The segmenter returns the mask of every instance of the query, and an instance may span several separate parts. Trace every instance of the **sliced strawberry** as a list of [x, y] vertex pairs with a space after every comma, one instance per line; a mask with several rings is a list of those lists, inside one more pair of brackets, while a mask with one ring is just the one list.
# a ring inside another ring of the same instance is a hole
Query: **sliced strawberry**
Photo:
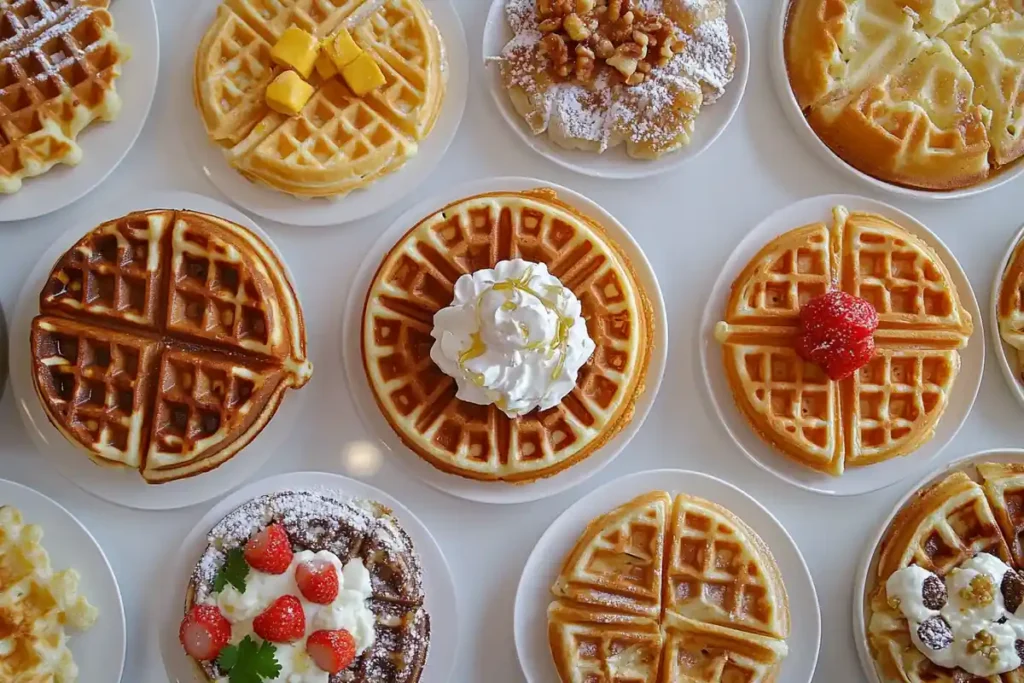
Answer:
[[179, 629], [179, 640], [188, 655], [193, 658], [200, 661], [211, 661], [217, 658], [230, 639], [231, 635], [231, 624], [221, 613], [217, 607], [212, 605], [194, 605], [183, 619]]
[[330, 674], [336, 674], [348, 668], [356, 658], [356, 647], [354, 639], [350, 632], [346, 630], [319, 630], [310, 635], [307, 640], [306, 647], [307, 652], [319, 668]]
[[292, 561], [293, 553], [287, 534], [281, 524], [273, 523], [249, 539], [244, 548], [244, 556], [246, 561], [252, 568], [265, 573], [278, 575], [286, 572]]
[[275, 643], [291, 643], [303, 637], [305, 633], [305, 616], [302, 605], [297, 597], [290, 595], [285, 595], [277, 599], [263, 612], [253, 620], [253, 629], [257, 635], [265, 640]]
[[338, 572], [334, 565], [325, 560], [315, 559], [299, 564], [296, 569], [296, 581], [303, 596], [311, 602], [319, 604], [331, 604], [337, 597], [340, 590]]

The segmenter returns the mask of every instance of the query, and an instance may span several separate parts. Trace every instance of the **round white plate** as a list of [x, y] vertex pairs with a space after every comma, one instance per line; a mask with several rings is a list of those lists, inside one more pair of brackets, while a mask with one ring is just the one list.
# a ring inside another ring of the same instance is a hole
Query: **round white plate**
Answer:
[[172, 683], [204, 683], [178, 642], [178, 630], [182, 617], [186, 589], [195, 564], [206, 547], [206, 534], [226, 515], [249, 500], [265, 494], [286, 490], [309, 489], [328, 489], [350, 496], [378, 501], [391, 509], [411, 539], [422, 563], [425, 607], [430, 616], [431, 628], [429, 652], [420, 683], [448, 683], [456, 661], [459, 635], [457, 598], [453, 577], [442, 551], [426, 526], [400, 502], [379, 489], [339, 475], [319, 472], [298, 472], [267, 478], [249, 485], [224, 499], [203, 517], [167, 560], [168, 573], [161, 584], [168, 589], [155, 592], [155, 615], [152, 632], [157, 642], [169, 678]]
[[[871, 199], [849, 195], [826, 195], [800, 201], [772, 214], [747, 235], [727, 261], [713, 289], [702, 318], [700, 348], [703, 373], [717, 411], [731, 437], [756, 464], [795, 486], [823, 494], [846, 496], [867, 493], [893, 484], [920, 469], [922, 464], [935, 458], [957, 434], [970, 412], [980, 387], [985, 354], [984, 325], [973, 290], [961, 266], [941, 240], [916, 219], [886, 204]], [[842, 476], [834, 477], [800, 465], [779, 453], [753, 431], [735, 404], [732, 392], [722, 369], [720, 347], [714, 336], [714, 326], [720, 318], [734, 279], [763, 246], [778, 235], [798, 227], [820, 221], [831, 224], [831, 208], [841, 204], [850, 209], [877, 213], [895, 221], [933, 248], [945, 264], [960, 295], [964, 307], [974, 322], [974, 332], [967, 347], [961, 350], [961, 369], [945, 412], [937, 424], [933, 438], [910, 455], [866, 467], [848, 468]]]
[[[239, 485], [253, 475], [284, 442], [301, 412], [305, 391], [288, 391], [274, 418], [252, 443], [236, 456], [213, 471], [183, 480], [157, 485], [146, 484], [137, 471], [108, 468], [94, 464], [82, 450], [67, 440], [50, 422], [35, 391], [31, 373], [30, 328], [32, 319], [38, 314], [38, 297], [54, 264], [60, 256], [90, 230], [104, 221], [137, 210], [157, 208], [190, 209], [217, 215], [246, 227], [258, 235], [280, 256], [267, 234], [241, 212], [216, 200], [184, 192], [163, 192], [122, 198], [105, 206], [99, 214], [83, 219], [53, 244], [37, 262], [20, 294], [11, 322], [10, 363], [13, 398], [26, 429], [41, 452], [42, 459], [52, 463], [61, 474], [91, 494], [117, 504], [138, 509], [157, 510], [180, 508], [196, 504], [223, 494]], [[294, 283], [294, 278], [285, 266], [288, 278]]]
[[[362, 421], [388, 452], [411, 472], [428, 484], [453, 496], [484, 503], [513, 504], [528, 502], [555, 495], [584, 481], [608, 465], [625, 447], [641, 427], [655, 401], [666, 368], [668, 341], [668, 323], [663, 296], [653, 269], [637, 243], [614, 217], [594, 202], [566, 188], [536, 179], [508, 177], [475, 181], [453, 188], [410, 209], [385, 232], [368, 254], [351, 287], [341, 328], [342, 354], [347, 383]], [[365, 297], [374, 276], [385, 256], [404, 234], [424, 218], [451, 202], [478, 194], [499, 191], [521, 191], [540, 187], [554, 189], [561, 200], [597, 221], [629, 258], [654, 309], [655, 329], [652, 355], [647, 372], [646, 389], [636, 402], [634, 418], [626, 427], [594, 454], [559, 474], [527, 484], [479, 481], [448, 474], [432, 466], [404, 445], [387, 422], [376, 403], [366, 377], [362, 362], [360, 338]]]
[[810, 126], [793, 93], [789, 81], [784, 51], [786, 23], [791, 0], [774, 0], [775, 5], [771, 21], [772, 36], [770, 61], [773, 81], [783, 111], [798, 135], [810, 149], [827, 163], [871, 186], [889, 192], [909, 197], [926, 200], [963, 198], [991, 190], [1019, 177], [1024, 171], [1024, 164], [1016, 163], [982, 182], [965, 188], [947, 191], [931, 191], [906, 187], [880, 180], [860, 171], [837, 156], [818, 136]]
[[59, 164], [42, 176], [25, 179], [22, 189], [13, 195], [0, 195], [0, 222], [34, 218], [60, 209], [76, 201], [101, 184], [120, 163], [135, 143], [148, 116], [156, 91], [159, 67], [159, 37], [156, 13], [152, 0], [113, 1], [110, 10], [120, 39], [131, 47], [132, 55], [124, 66], [122, 75], [116, 82], [116, 88], [123, 101], [123, 108], [116, 120], [108, 123], [97, 121], [79, 134], [78, 141], [84, 152], [82, 161], [75, 167]]
[[20, 484], [0, 479], [0, 506], [12, 505], [22, 513], [25, 523], [41, 525], [44, 533], [42, 542], [50, 558], [53, 569], [57, 571], [73, 568], [81, 575], [79, 593], [99, 610], [99, 618], [91, 629], [81, 633], [68, 628], [69, 645], [79, 670], [79, 681], [120, 681], [124, 666], [126, 650], [126, 628], [124, 608], [116, 577], [103, 551], [93, 536], [69, 511], [45, 495]]
[[1010, 242], [1006, 252], [997, 266], [991, 291], [991, 298], [989, 308], [989, 321], [992, 333], [992, 342], [995, 349], [995, 355], [1002, 374], [1015, 398], [1024, 408], [1024, 386], [1017, 371], [1016, 350], [1002, 340], [998, 316], [999, 293], [1002, 286], [1003, 276], [1016, 247], [1024, 237], [1024, 226], [1014, 236]]
[[526, 563], [517, 591], [514, 615], [514, 628], [517, 653], [528, 683], [560, 683], [553, 663], [547, 637], [547, 608], [552, 600], [550, 589], [566, 556], [572, 549], [591, 520], [647, 492], [658, 490], [696, 495], [724, 506], [740, 517], [765, 541], [778, 563], [790, 602], [792, 632], [787, 641], [789, 650], [778, 679], [787, 683], [810, 683], [816, 667], [821, 636], [821, 617], [816, 591], [808, 568], [796, 544], [776, 518], [752, 497], [729, 483], [702, 473], [667, 469], [636, 473], [609, 483], [588, 494], [559, 516], [541, 537]]
[[913, 486], [898, 502], [874, 535], [872, 536], [854, 579], [852, 598], [853, 635], [861, 666], [869, 683], [885, 683], [878, 675], [867, 645], [867, 624], [870, 617], [866, 592], [868, 588], [868, 578], [877, 572], [878, 559], [877, 554], [883, 537], [897, 514], [917, 492], [957, 471], [968, 471], [976, 463], [991, 461], [1001, 462], [1024, 463], [1024, 450], [1008, 449], [995, 449], [977, 453], [951, 462], [930, 473]]
[[640, 160], [629, 157], [622, 145], [600, 154], [563, 148], [551, 141], [547, 134], [534, 135], [511, 102], [501, 78], [499, 66], [495, 60], [513, 35], [506, 21], [504, 10], [507, 0], [493, 0], [483, 31], [483, 53], [489, 87], [493, 98], [504, 119], [526, 145], [554, 163], [582, 174], [596, 177], [630, 179], [650, 176], [667, 172], [695, 158], [707, 149], [724, 132], [738, 109], [746, 87], [749, 70], [749, 38], [744, 17], [736, 0], [728, 0], [727, 23], [736, 44], [736, 58], [735, 75], [722, 97], [715, 104], [702, 109], [697, 119], [696, 128], [689, 145], [655, 160]]
[[187, 44], [181, 52], [176, 87], [181, 134], [187, 142], [189, 152], [207, 178], [232, 202], [257, 215], [289, 225], [308, 226], [340, 225], [366, 217], [394, 205], [420, 185], [437, 167], [453, 140], [463, 115], [468, 93], [469, 55], [461, 20], [449, 0], [423, 0], [443, 38], [447, 61], [447, 88], [440, 113], [432, 131], [419, 145], [419, 152], [400, 169], [363, 188], [337, 199], [300, 199], [249, 181], [229, 165], [221, 149], [209, 141], [192, 96], [194, 46], [198, 44], [214, 17], [221, 0], [200, 0], [193, 9], [196, 16], [185, 38]]

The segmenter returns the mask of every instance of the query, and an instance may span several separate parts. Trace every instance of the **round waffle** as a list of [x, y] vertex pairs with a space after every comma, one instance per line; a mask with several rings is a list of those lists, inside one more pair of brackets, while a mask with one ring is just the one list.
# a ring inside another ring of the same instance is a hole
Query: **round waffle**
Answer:
[[[637, 397], [642, 393], [652, 345], [653, 310], [625, 255], [607, 237], [600, 225], [559, 201], [553, 191], [541, 189], [524, 192], [496, 192], [458, 200], [419, 222], [388, 253], [373, 279], [364, 306], [361, 341], [363, 365], [376, 402], [394, 431], [411, 450], [442, 471], [474, 479], [526, 482], [553, 475], [590, 456], [631, 421]], [[494, 406], [480, 406], [456, 400], [456, 383], [429, 359], [434, 314], [452, 302], [454, 284], [460, 276], [515, 258], [541, 263], [580, 299], [588, 330], [598, 349], [580, 371], [576, 387], [556, 408], [511, 419]]]

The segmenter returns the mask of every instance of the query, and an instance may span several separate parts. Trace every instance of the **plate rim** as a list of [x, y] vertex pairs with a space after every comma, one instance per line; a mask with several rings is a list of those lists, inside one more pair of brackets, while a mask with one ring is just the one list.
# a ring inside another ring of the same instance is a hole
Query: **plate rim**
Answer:
[[1002, 339], [999, 321], [998, 307], [1000, 292], [1005, 274], [1015, 250], [1024, 239], [1024, 224], [1011, 238], [1005, 252], [998, 262], [994, 273], [989, 302], [988, 321], [992, 330], [991, 338], [997, 360], [1001, 373], [1011, 392], [1020, 406], [1024, 409], [1024, 388], [1010, 361], [1010, 346]]

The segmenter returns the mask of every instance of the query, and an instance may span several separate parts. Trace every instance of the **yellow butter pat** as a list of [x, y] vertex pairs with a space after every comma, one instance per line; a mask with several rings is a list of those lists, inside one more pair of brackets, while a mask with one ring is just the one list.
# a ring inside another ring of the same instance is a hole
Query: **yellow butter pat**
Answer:
[[275, 62], [281, 65], [295, 69], [304, 78], [309, 78], [320, 50], [320, 44], [313, 35], [293, 25], [285, 31], [272, 49], [271, 55]]
[[323, 80], [327, 80], [339, 74], [338, 70], [325, 48], [318, 57], [315, 63], [316, 71]]
[[364, 52], [356, 43], [347, 29], [341, 28], [327, 43], [326, 49], [337, 70], [340, 71], [351, 63]]
[[356, 95], [361, 97], [385, 84], [385, 78], [379, 66], [369, 54], [363, 53], [342, 70], [342, 76], [349, 87]]
[[269, 107], [275, 111], [290, 116], [297, 115], [307, 103], [314, 93], [314, 87], [305, 81], [294, 71], [289, 70], [280, 74], [266, 87], [266, 101]]

